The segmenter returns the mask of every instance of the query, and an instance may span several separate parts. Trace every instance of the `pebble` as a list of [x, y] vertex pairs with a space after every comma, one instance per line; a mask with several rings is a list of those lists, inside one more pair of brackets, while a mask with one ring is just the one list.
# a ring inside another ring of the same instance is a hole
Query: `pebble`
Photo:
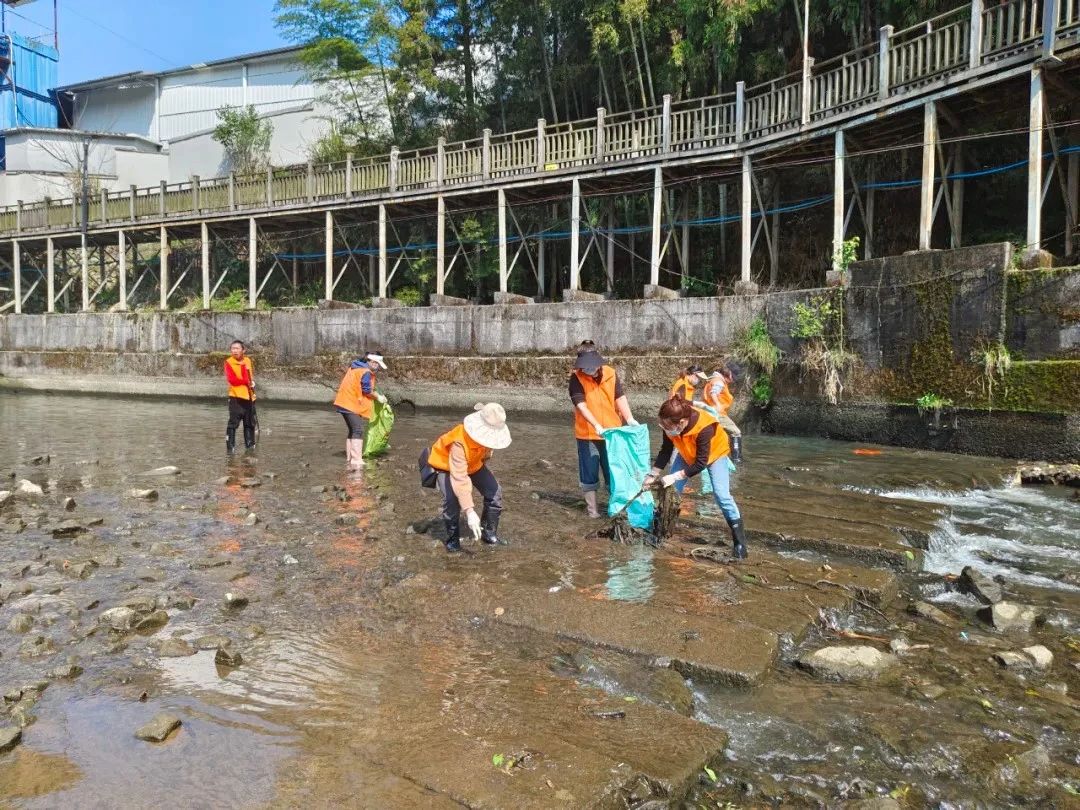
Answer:
[[1035, 668], [1041, 670], [1048, 670], [1052, 666], [1054, 657], [1052, 652], [1046, 647], [1042, 645], [1035, 645], [1023, 648], [1023, 653], [1027, 655], [1031, 660]]
[[141, 740], [153, 742], [162, 742], [174, 731], [182, 725], [180, 718], [170, 713], [163, 712], [154, 716], [152, 720], [137, 730], [134, 735]]
[[129, 496], [136, 499], [147, 500], [156, 500], [159, 496], [157, 489], [142, 489], [136, 488], [129, 491]]
[[162, 627], [168, 622], [169, 618], [168, 614], [163, 610], [157, 610], [137, 620], [133, 628], [138, 631], [143, 631], [155, 629]]
[[819, 649], [801, 656], [797, 661], [798, 665], [812, 674], [823, 679], [843, 681], [869, 679], [875, 678], [895, 664], [898, 660], [892, 655], [868, 646], [833, 646]]
[[12, 726], [0, 727], [0, 752], [6, 752], [11, 750], [21, 741], [22, 733], [20, 728]]
[[222, 476], [215, 480], [214, 482], [216, 485], [223, 486], [230, 484], [232, 482], [232, 478], [229, 476]]
[[74, 511], [77, 506], [75, 499], [71, 497], [67, 497], [63, 499], [63, 500], [61, 505], [65, 511]]
[[1001, 602], [1004, 597], [1001, 585], [971, 566], [966, 566], [961, 572], [957, 585], [962, 592], [970, 594], [984, 604], [992, 604]]
[[957, 624], [950, 616], [934, 606], [924, 601], [915, 601], [908, 605], [908, 612], [919, 617], [933, 622], [942, 626], [951, 627]]
[[22, 479], [18, 483], [14, 491], [16, 495], [21, 495], [27, 497], [41, 497], [44, 493], [42, 487], [26, 479]]
[[8, 630], [14, 633], [23, 634], [29, 632], [33, 627], [34, 621], [32, 617], [26, 614], [20, 613], [16, 613], [12, 618], [8, 625]]
[[52, 680], [74, 679], [83, 673], [83, 668], [77, 664], [69, 663], [53, 668], [46, 672], [46, 676]]
[[100, 614], [98, 618], [99, 624], [107, 625], [112, 629], [118, 631], [126, 631], [132, 629], [136, 620], [137, 615], [135, 610], [130, 607], [124, 606], [119, 606], [107, 610]]
[[238, 483], [242, 488], [252, 488], [261, 486], [262, 482], [261, 478], [255, 477], [242, 478]]
[[210, 634], [196, 638], [193, 643], [196, 648], [201, 651], [210, 650], [215, 650], [221, 647], [231, 645], [231, 639], [225, 636], [216, 634]]
[[1034, 607], [1003, 601], [981, 609], [978, 613], [979, 618], [1002, 632], [1015, 631], [1028, 632], [1038, 619], [1038, 614]]
[[215, 657], [215, 664], [230, 667], [235, 667], [240, 665], [243, 661], [241, 654], [237, 651], [233, 650], [229, 644], [218, 648]]
[[282, 557], [282, 563], [285, 565], [296, 565], [300, 562], [296, 558], [291, 555], [287, 554]]
[[163, 476], [178, 475], [181, 471], [179, 467], [168, 465], [143, 472], [141, 475], [146, 476]]
[[225, 607], [236, 609], [243, 608], [249, 604], [249, 598], [245, 595], [239, 593], [227, 592], [224, 596], [224, 601]]
[[248, 513], [243, 522], [245, 526], [255, 526], [259, 521], [258, 516], [254, 513]]
[[192, 645], [183, 639], [175, 638], [171, 638], [163, 640], [156, 645], [156, 651], [159, 657], [187, 657], [195, 654], [196, 650]]

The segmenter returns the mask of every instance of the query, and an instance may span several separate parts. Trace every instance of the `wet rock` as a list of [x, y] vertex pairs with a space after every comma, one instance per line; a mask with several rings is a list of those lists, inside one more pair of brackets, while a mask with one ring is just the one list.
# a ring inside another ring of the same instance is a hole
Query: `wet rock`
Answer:
[[247, 477], [239, 480], [239, 486], [243, 488], [252, 488], [261, 486], [263, 482], [259, 477]]
[[129, 631], [133, 628], [137, 618], [137, 614], [135, 610], [130, 607], [124, 606], [119, 606], [104, 611], [98, 618], [99, 624], [107, 626], [113, 630], [123, 632]]
[[8, 625], [9, 631], [19, 634], [23, 634], [28, 632], [33, 628], [34, 622], [32, 617], [23, 613], [16, 613], [12, 618]]
[[12, 726], [0, 727], [0, 753], [6, 752], [11, 750], [17, 746], [21, 740], [22, 732], [20, 728]]
[[9, 490], [0, 490], [0, 509], [5, 505], [13, 498], [13, 493]]
[[71, 538], [87, 531], [87, 527], [77, 521], [68, 519], [63, 521], [56, 525], [51, 529], [51, 533], [54, 538]]
[[193, 643], [196, 648], [201, 651], [210, 650], [214, 650], [224, 646], [230, 646], [232, 643], [231, 639], [225, 636], [217, 634], [211, 634], [197, 637]]
[[163, 581], [166, 577], [166, 572], [161, 569], [149, 567], [140, 567], [135, 570], [135, 577], [146, 582], [158, 582]]
[[141, 475], [146, 476], [170, 476], [180, 474], [181, 470], [177, 466], [168, 465], [143, 472]]
[[155, 597], [147, 594], [139, 594], [128, 598], [121, 602], [121, 606], [130, 608], [137, 613], [148, 613], [154, 610], [157, 606], [157, 601]]
[[47, 455], [38, 455], [33, 457], [29, 459], [27, 463], [30, 465], [37, 466], [51, 463], [51, 456]]
[[75, 499], [71, 497], [65, 497], [61, 502], [62, 508], [66, 511], [74, 511], [77, 507]]
[[223, 476], [215, 480], [215, 484], [220, 486], [224, 486], [230, 484], [233, 479], [229, 476]]
[[253, 513], [248, 513], [245, 518], [243, 522], [244, 526], [255, 526], [259, 521], [257, 514]]
[[130, 498], [145, 500], [156, 500], [159, 496], [157, 489], [144, 489], [136, 488], [129, 490], [128, 494]]
[[922, 697], [933, 702], [943, 696], [947, 692], [946, 688], [938, 684], [930, 683], [926, 683], [918, 685], [917, 690]]
[[847, 802], [842, 806], [847, 810], [901, 810], [902, 806], [896, 799], [889, 797], [875, 797]]
[[223, 566], [231, 564], [231, 559], [223, 556], [210, 556], [197, 559], [192, 564], [192, 568], [204, 570]]
[[971, 595], [984, 604], [991, 605], [1002, 601], [1004, 597], [1001, 585], [971, 566], [963, 568], [957, 584], [961, 591]]
[[979, 618], [1001, 632], [1019, 631], [1026, 632], [1030, 630], [1040, 616], [1033, 607], [1010, 602], [1002, 601], [982, 609], [978, 613]]
[[310, 487], [310, 492], [313, 494], [322, 494], [330, 491], [330, 487], [326, 485], [318, 485]]
[[45, 494], [42, 487], [26, 479], [21, 479], [17, 484], [14, 491], [14, 495], [30, 498], [40, 497]]
[[23, 657], [31, 658], [51, 655], [56, 652], [57, 648], [55, 643], [52, 639], [42, 635], [36, 635], [25, 640], [20, 646], [19, 654]]
[[163, 610], [156, 610], [140, 618], [135, 622], [134, 629], [137, 631], [143, 631], [154, 630], [164, 626], [168, 622], [169, 618], [168, 614]]
[[159, 641], [154, 647], [159, 657], [187, 657], [195, 654], [196, 650], [189, 642], [179, 638], [170, 638]]
[[299, 562], [294, 556], [287, 554], [282, 557], [282, 565], [297, 565]]
[[549, 460], [541, 458], [536, 461], [536, 466], [541, 469], [548, 470], [552, 469], [553, 465]]
[[175, 553], [173, 547], [167, 543], [161, 542], [155, 542], [150, 546], [149, 551], [150, 554], [156, 556], [170, 556]]
[[345, 526], [356, 525], [359, 516], [352, 514], [341, 514], [336, 517], [334, 521], [336, 525]]
[[265, 634], [265, 628], [257, 624], [247, 626], [243, 631], [242, 635], [245, 640], [251, 641]]
[[993, 654], [993, 658], [998, 664], [1007, 669], [1016, 670], [1024, 670], [1034, 668], [1034, 661], [1028, 656], [1023, 653], [1014, 651], [1000, 651]]
[[66, 572], [71, 576], [81, 580], [88, 579], [99, 565], [93, 560], [86, 560], [69, 565]]
[[182, 725], [181, 719], [172, 713], [163, 712], [154, 716], [150, 722], [138, 729], [135, 733], [136, 738], [146, 741], [155, 742], [161, 742], [168, 738], [170, 734]]
[[835, 646], [824, 648], [805, 654], [798, 659], [798, 665], [813, 675], [824, 679], [845, 681], [876, 678], [896, 663], [897, 659], [892, 655], [868, 646]]
[[1032, 645], [1034, 646], [1025, 647], [1022, 652], [1030, 658], [1034, 667], [1039, 670], [1046, 670], [1050, 669], [1053, 663], [1053, 654], [1049, 649], [1042, 645]]
[[51, 669], [46, 672], [46, 676], [51, 680], [68, 680], [76, 678], [84, 672], [83, 668], [77, 663], [69, 663], [58, 666]]
[[192, 608], [198, 600], [190, 594], [180, 594], [168, 596], [168, 606], [174, 608], [181, 610], [188, 610]]
[[215, 655], [215, 664], [227, 667], [236, 667], [242, 664], [243, 660], [241, 654], [232, 648], [231, 644], [217, 648]]
[[243, 594], [235, 592], [227, 592], [224, 596], [224, 607], [232, 609], [239, 609], [249, 605], [249, 598]]
[[916, 601], [909, 604], [907, 608], [908, 612], [919, 617], [943, 626], [950, 627], [956, 626], [957, 622], [950, 616], [934, 606], [924, 601]]

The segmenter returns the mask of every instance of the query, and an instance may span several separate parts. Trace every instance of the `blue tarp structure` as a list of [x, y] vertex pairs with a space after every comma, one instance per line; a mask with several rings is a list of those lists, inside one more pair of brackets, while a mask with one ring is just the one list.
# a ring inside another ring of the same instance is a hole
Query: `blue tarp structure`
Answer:
[[[613, 516], [637, 494], [650, 468], [650, 448], [648, 428], [645, 424], [608, 429], [602, 433], [605, 440], [610, 473], [609, 516]], [[626, 507], [626, 512], [630, 526], [652, 532], [655, 503], [651, 493], [645, 492]]]
[[390, 433], [394, 422], [394, 413], [389, 404], [383, 404], [376, 400], [373, 404], [373, 415], [369, 421], [365, 434], [363, 454], [365, 458], [379, 455], [387, 450]]

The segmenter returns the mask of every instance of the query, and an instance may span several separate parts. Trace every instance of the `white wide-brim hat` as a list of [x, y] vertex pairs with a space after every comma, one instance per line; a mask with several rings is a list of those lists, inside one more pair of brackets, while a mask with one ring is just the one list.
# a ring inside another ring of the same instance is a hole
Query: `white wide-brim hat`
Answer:
[[475, 412], [466, 416], [463, 422], [466, 433], [475, 441], [487, 448], [494, 450], [504, 449], [511, 444], [511, 436], [509, 430], [506, 426], [506, 416], [504, 408], [497, 403], [476, 403]]

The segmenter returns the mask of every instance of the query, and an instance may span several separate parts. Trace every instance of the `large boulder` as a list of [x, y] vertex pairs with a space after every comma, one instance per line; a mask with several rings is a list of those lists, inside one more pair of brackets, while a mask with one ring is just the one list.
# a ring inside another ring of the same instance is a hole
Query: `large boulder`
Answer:
[[1028, 632], [1039, 618], [1039, 614], [1034, 607], [1006, 601], [1002, 601], [979, 610], [979, 618], [1001, 632]]
[[98, 618], [99, 623], [107, 626], [113, 630], [124, 632], [132, 629], [137, 619], [137, 614], [135, 610], [130, 607], [122, 606], [109, 609], [103, 612]]
[[991, 605], [1002, 601], [1004, 597], [1001, 585], [992, 579], [971, 566], [963, 568], [957, 583], [960, 590], [973, 596], [984, 604]]
[[833, 646], [819, 649], [801, 656], [797, 662], [799, 666], [819, 678], [843, 681], [875, 679], [897, 663], [896, 657], [869, 646]]
[[135, 735], [138, 739], [153, 742], [162, 742], [176, 729], [182, 725], [180, 718], [168, 712], [163, 712], [158, 714], [149, 722], [136, 731]]

